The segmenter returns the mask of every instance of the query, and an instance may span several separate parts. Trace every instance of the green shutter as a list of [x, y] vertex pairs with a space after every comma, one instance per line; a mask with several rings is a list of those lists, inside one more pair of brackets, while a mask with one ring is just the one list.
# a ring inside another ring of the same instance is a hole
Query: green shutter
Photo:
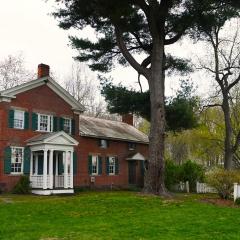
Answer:
[[88, 172], [90, 176], [92, 173], [92, 157], [90, 154], [88, 157]]
[[109, 157], [106, 157], [106, 174], [109, 175]]
[[110, 143], [110, 141], [108, 140], [106, 140], [107, 143], [107, 147], [109, 147]]
[[38, 128], [38, 117], [37, 113], [32, 113], [32, 128], [33, 130], [37, 130]]
[[143, 165], [145, 165], [144, 162], [145, 161], [140, 161], [141, 173], [142, 176], [144, 176], [145, 170], [145, 166]]
[[64, 118], [59, 118], [59, 130], [62, 131], [64, 130]]
[[102, 160], [101, 156], [98, 156], [98, 175], [101, 175], [102, 173]]
[[77, 173], [77, 153], [75, 150], [73, 153], [73, 174], [76, 175]]
[[71, 134], [74, 135], [75, 135], [75, 121], [73, 118], [71, 121]]
[[4, 153], [4, 173], [6, 174], [10, 174], [11, 172], [11, 146], [10, 148], [9, 146], [5, 148]]
[[29, 129], [29, 113], [28, 112], [24, 112], [24, 129]]
[[117, 157], [115, 157], [115, 173], [116, 175], [119, 174], [119, 162]]
[[10, 109], [12, 110], [9, 110], [8, 119], [8, 126], [9, 128], [13, 128], [14, 126], [14, 110]]
[[55, 115], [53, 118], [53, 131], [56, 132], [58, 131], [58, 125], [57, 127], [58, 123], [58, 119]]
[[31, 151], [29, 147], [25, 147], [24, 151], [24, 155], [23, 170], [24, 174], [29, 174], [30, 172], [30, 165]]

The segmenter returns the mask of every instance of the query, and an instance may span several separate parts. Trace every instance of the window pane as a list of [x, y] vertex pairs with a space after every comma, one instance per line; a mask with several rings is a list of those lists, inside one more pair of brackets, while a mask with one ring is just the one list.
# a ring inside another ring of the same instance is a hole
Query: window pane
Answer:
[[23, 154], [23, 148], [12, 148], [11, 165], [11, 172], [16, 173], [21, 173], [22, 171]]
[[24, 112], [22, 111], [15, 110], [14, 113], [14, 128], [23, 129], [24, 125]]
[[64, 129], [63, 130], [67, 133], [71, 133], [71, 120], [66, 118], [65, 120], [64, 118], [64, 127], [63, 125]]

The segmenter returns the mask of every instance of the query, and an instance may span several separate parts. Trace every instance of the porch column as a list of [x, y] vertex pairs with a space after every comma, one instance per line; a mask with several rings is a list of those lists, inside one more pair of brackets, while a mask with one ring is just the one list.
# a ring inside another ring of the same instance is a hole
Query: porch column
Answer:
[[71, 151], [70, 154], [71, 158], [70, 156], [70, 188], [73, 188], [73, 151]]
[[59, 157], [58, 152], [55, 153], [56, 158], [55, 163], [55, 176], [58, 176], [58, 164], [59, 160], [58, 155]]
[[47, 156], [48, 150], [44, 149], [44, 154], [43, 169], [43, 189], [47, 189], [48, 188], [47, 183]]
[[38, 154], [35, 154], [35, 175], [38, 175]]
[[67, 180], [68, 176], [68, 166], [67, 155], [67, 151], [66, 151], [64, 152], [63, 153], [64, 168], [64, 188], [68, 188], [68, 178]]
[[52, 189], [53, 189], [53, 151], [51, 148], [49, 158], [49, 188]]
[[33, 153], [31, 150], [30, 161], [30, 179], [32, 177], [33, 173]]

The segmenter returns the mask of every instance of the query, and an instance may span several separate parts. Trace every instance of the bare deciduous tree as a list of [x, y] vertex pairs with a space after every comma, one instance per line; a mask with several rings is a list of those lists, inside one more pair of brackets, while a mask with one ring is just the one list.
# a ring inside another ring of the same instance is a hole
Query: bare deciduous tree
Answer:
[[7, 89], [15, 86], [28, 81], [34, 79], [34, 74], [30, 72], [30, 71], [26, 69], [23, 56], [21, 54], [14, 56], [13, 55], [9, 55], [4, 59], [0, 62], [0, 89]]
[[[204, 29], [204, 33], [211, 48], [211, 52], [208, 52], [208, 57], [210, 54], [210, 61], [201, 64], [201, 68], [207, 71], [214, 79], [217, 84], [217, 90], [218, 96], [221, 96], [221, 101], [211, 103], [208, 107], [214, 107], [218, 106], [222, 109], [224, 116], [225, 129], [224, 150], [224, 165], [225, 169], [231, 169], [234, 155], [239, 148], [240, 140], [240, 129], [234, 129], [233, 122], [233, 107], [230, 107], [233, 105], [232, 96], [235, 87], [239, 84], [240, 80], [240, 38], [238, 30], [239, 25], [238, 21], [235, 27], [233, 28], [237, 29], [235, 33], [231, 37], [231, 32], [226, 33], [221, 25], [215, 27], [211, 29]], [[217, 96], [216, 99], [220, 99]]]
[[86, 113], [87, 113], [96, 117], [106, 114], [106, 107], [104, 99], [102, 98], [100, 94], [100, 90], [96, 84], [96, 80], [95, 80], [93, 75], [87, 67], [80, 63], [74, 63], [72, 66], [71, 72], [64, 82], [65, 88], [68, 92], [76, 98], [86, 109]]

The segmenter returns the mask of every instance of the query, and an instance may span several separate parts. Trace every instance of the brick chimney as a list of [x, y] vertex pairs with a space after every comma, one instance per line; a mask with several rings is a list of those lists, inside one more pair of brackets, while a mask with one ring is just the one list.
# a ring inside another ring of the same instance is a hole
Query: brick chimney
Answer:
[[38, 65], [38, 78], [40, 78], [44, 77], [49, 76], [49, 72], [50, 68], [49, 65], [47, 65], [42, 63]]
[[133, 119], [133, 114], [125, 114], [123, 115], [122, 116], [122, 122], [126, 123], [133, 126], [133, 122], [134, 124]]

